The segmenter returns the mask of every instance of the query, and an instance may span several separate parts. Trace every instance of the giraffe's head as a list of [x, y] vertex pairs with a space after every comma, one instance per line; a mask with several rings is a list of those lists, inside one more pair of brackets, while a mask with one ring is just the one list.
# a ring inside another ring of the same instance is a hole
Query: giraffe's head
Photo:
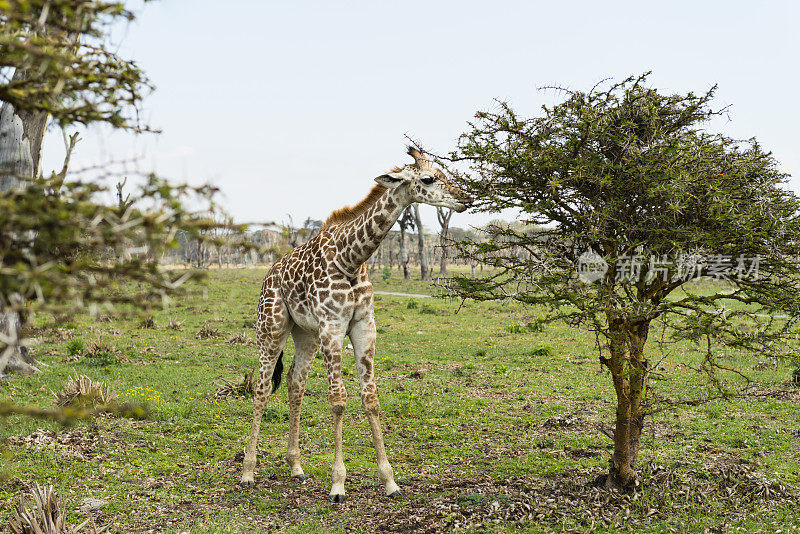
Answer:
[[396, 167], [389, 172], [376, 178], [376, 182], [391, 189], [404, 187], [410, 204], [416, 202], [453, 209], [457, 212], [464, 212], [472, 202], [472, 199], [448, 179], [442, 171], [431, 164], [425, 156], [415, 148], [409, 147], [408, 152], [415, 161], [402, 167]]

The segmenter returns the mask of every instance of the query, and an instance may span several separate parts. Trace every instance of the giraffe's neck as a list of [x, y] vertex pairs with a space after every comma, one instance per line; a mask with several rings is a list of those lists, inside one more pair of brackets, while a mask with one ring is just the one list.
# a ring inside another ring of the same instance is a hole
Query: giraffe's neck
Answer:
[[410, 203], [407, 198], [406, 187], [402, 186], [392, 189], [387, 189], [375, 203], [361, 215], [351, 221], [338, 225], [334, 230], [333, 240], [337, 247], [337, 252], [334, 258], [334, 263], [347, 277], [354, 277], [361, 267], [377, 249], [381, 242]]

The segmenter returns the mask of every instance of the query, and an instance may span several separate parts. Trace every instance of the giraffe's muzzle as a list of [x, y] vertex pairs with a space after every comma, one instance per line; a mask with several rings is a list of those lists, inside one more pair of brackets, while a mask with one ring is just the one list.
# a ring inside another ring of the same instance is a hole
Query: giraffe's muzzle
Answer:
[[459, 207], [455, 208], [455, 212], [461, 213], [465, 211], [473, 205], [474, 199], [468, 195], [462, 193], [459, 197], [458, 201], [460, 205]]

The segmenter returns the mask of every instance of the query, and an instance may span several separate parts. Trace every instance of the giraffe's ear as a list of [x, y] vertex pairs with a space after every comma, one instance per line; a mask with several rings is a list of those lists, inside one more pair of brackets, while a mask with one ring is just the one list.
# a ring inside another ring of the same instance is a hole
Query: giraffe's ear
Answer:
[[382, 185], [388, 188], [395, 188], [402, 184], [405, 179], [401, 172], [392, 172], [376, 177], [375, 180], [378, 184]]

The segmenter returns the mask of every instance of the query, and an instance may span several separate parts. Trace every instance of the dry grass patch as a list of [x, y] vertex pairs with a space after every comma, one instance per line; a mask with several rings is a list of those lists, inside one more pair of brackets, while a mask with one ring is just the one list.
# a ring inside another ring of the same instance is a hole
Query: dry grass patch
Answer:
[[254, 397], [254, 390], [256, 369], [252, 369], [244, 374], [241, 380], [237, 381], [233, 381], [223, 380], [223, 383], [219, 385], [215, 393], [216, 397], [234, 396], [249, 397]]
[[116, 396], [109, 386], [100, 381], [95, 381], [84, 375], [76, 375], [73, 377], [69, 377], [62, 390], [54, 394], [57, 406], [61, 407], [74, 406], [91, 407], [108, 405]]
[[208, 339], [215, 338], [220, 336], [220, 331], [209, 324], [206, 324], [198, 331], [196, 335], [195, 334], [196, 339]]

